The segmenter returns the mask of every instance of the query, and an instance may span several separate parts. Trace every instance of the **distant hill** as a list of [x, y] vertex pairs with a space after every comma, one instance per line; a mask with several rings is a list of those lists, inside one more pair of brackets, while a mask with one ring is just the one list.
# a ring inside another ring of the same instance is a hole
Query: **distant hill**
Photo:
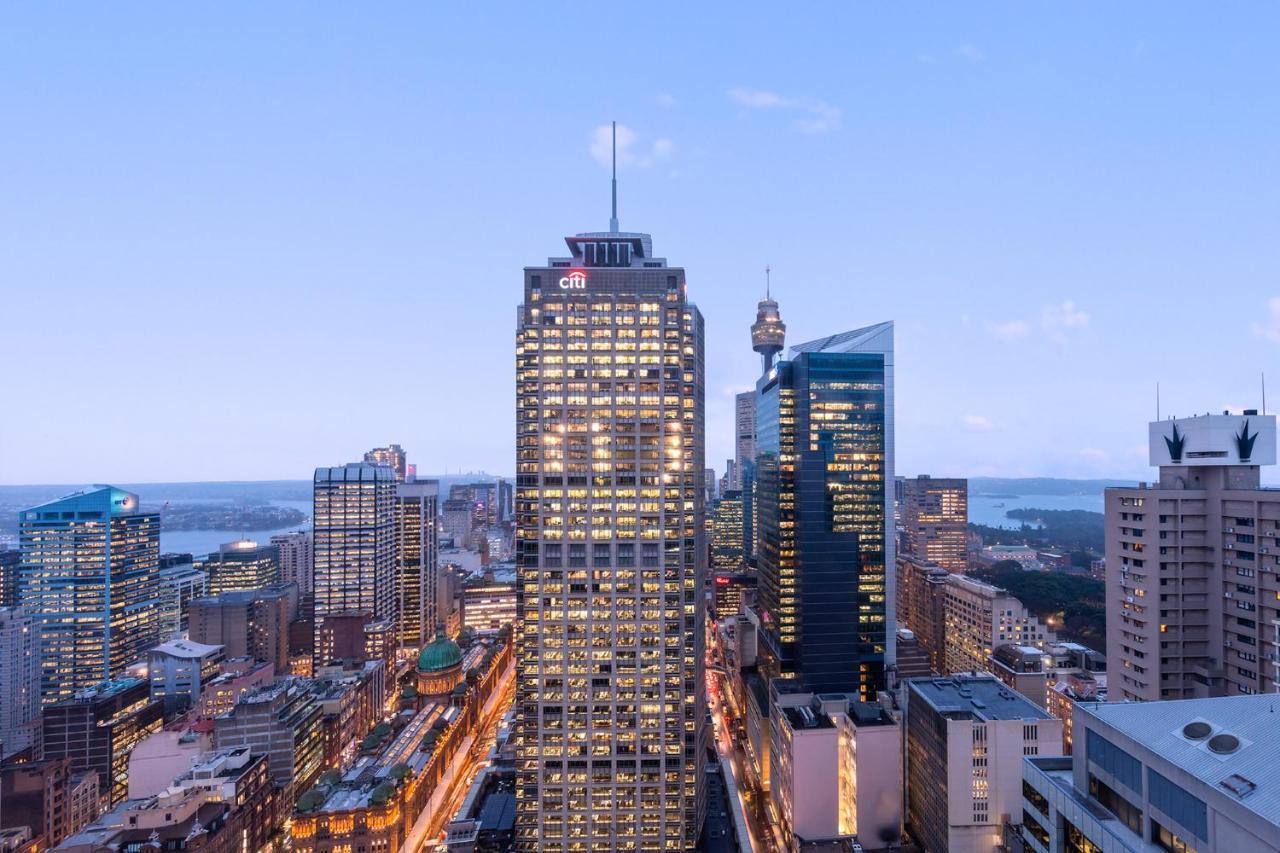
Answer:
[[977, 477], [969, 479], [969, 493], [975, 496], [1078, 495], [1097, 495], [1106, 487], [1135, 485], [1136, 481], [1128, 480], [1044, 478], [996, 478]]

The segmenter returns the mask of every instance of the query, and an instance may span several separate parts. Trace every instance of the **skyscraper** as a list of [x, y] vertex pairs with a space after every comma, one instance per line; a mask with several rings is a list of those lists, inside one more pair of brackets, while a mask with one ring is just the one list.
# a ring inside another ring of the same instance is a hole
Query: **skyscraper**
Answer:
[[759, 603], [770, 675], [799, 678], [814, 692], [855, 692], [868, 701], [885, 685], [885, 670], [894, 660], [893, 572], [893, 325], [883, 323], [792, 347], [792, 359], [776, 365], [758, 381], [756, 499], [761, 530]]
[[41, 654], [38, 624], [24, 608], [0, 607], [0, 759], [34, 745], [39, 740]]
[[713, 568], [735, 570], [739, 568], [743, 559], [743, 505], [741, 493], [730, 491], [724, 494], [716, 505], [713, 515], [711, 561]]
[[703, 691], [704, 459], [703, 320], [686, 296], [685, 273], [653, 255], [650, 235], [615, 230], [566, 237], [571, 255], [526, 270], [517, 338], [517, 565], [518, 569], [517, 850], [690, 850], [696, 842], [702, 819]]
[[138, 496], [110, 486], [99, 486], [21, 512], [18, 522], [23, 559], [21, 601], [40, 622], [42, 642], [42, 694], [45, 704], [68, 698], [81, 689], [118, 676], [158, 640], [160, 514], [139, 512]]
[[411, 479], [396, 486], [397, 532], [397, 566], [399, 590], [400, 642], [401, 646], [422, 646], [434, 636], [438, 618], [436, 610], [436, 594], [438, 570], [437, 511], [439, 492], [439, 481]]
[[1248, 410], [1240, 414], [1205, 415], [1149, 423], [1149, 460], [1158, 470], [1158, 483], [1105, 489], [1105, 521], [1108, 697], [1110, 701], [1175, 699], [1276, 692], [1280, 683], [1280, 601], [1276, 581], [1280, 548], [1280, 493], [1260, 486], [1261, 466], [1276, 462], [1276, 418]]
[[735, 398], [735, 461], [733, 490], [743, 491], [746, 486], [744, 479], [744, 466], [755, 459], [756, 451], [755, 435], [756, 405], [756, 392], [753, 390], [737, 394]]
[[319, 634], [326, 616], [356, 611], [366, 612], [376, 619], [397, 619], [395, 475], [391, 467], [367, 463], [350, 463], [344, 466], [317, 468], [314, 477], [314, 546], [315, 648], [319, 649]]
[[195, 568], [208, 574], [208, 594], [215, 595], [234, 591], [259, 589], [275, 583], [279, 580], [278, 551], [274, 545], [260, 545], [255, 541], [246, 539], [220, 545], [218, 553], [211, 553], [195, 563]]
[[407, 455], [401, 446], [397, 444], [391, 444], [386, 447], [375, 448], [365, 453], [363, 459], [365, 463], [390, 467], [394, 471], [396, 482], [404, 482], [407, 472]]
[[904, 478], [899, 481], [902, 485], [901, 523], [906, 554], [955, 572], [964, 572], [967, 568], [968, 502], [968, 481], [964, 479], [932, 478], [926, 474], [915, 478]]
[[[297, 584], [300, 597], [305, 601], [309, 601], [314, 594], [313, 567], [313, 535], [311, 531], [297, 531], [272, 536], [269, 543], [277, 549], [280, 571], [280, 581], [284, 583], [292, 582]], [[311, 609], [309, 604], [303, 608], [307, 613]]]

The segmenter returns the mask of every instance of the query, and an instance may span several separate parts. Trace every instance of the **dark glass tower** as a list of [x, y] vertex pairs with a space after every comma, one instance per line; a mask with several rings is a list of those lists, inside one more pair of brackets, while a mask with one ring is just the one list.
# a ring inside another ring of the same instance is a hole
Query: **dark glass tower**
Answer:
[[856, 692], [869, 701], [885, 684], [885, 672], [894, 660], [893, 589], [892, 491], [893, 473], [893, 374], [892, 323], [885, 323], [792, 347], [792, 360], [780, 362], [758, 381], [756, 498], [760, 525], [760, 607], [771, 676], [799, 678], [808, 689], [819, 692]]

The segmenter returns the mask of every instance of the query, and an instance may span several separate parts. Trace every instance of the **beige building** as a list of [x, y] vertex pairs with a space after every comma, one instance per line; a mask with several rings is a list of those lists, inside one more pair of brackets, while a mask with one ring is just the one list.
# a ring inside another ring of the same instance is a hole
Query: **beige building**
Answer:
[[1158, 482], [1133, 488], [1109, 488], [1105, 493], [1108, 683], [1110, 701], [1174, 699], [1276, 692], [1280, 643], [1280, 582], [1277, 578], [1277, 555], [1280, 551], [1280, 492], [1260, 489], [1261, 466], [1275, 463], [1275, 418], [1247, 410], [1239, 415], [1210, 415], [1153, 422], [1149, 426], [1149, 458], [1159, 472]]
[[1005, 644], [1043, 648], [1054, 639], [1054, 635], [1039, 618], [1026, 609], [1020, 600], [998, 587], [961, 575], [949, 575], [947, 579], [944, 602], [945, 648], [946, 673], [988, 671], [994, 649]]
[[941, 679], [920, 679], [909, 682], [907, 690], [907, 817], [913, 839], [925, 853], [988, 853], [1001, 847], [1005, 823], [1021, 825], [1023, 812], [1022, 770], [1024, 757], [1062, 755], [1062, 723], [990, 675]]
[[903, 479], [902, 503], [899, 507], [905, 554], [954, 572], [963, 572], [968, 568], [967, 549], [968, 517], [968, 480], [961, 478], [932, 478], [926, 474], [917, 477]]

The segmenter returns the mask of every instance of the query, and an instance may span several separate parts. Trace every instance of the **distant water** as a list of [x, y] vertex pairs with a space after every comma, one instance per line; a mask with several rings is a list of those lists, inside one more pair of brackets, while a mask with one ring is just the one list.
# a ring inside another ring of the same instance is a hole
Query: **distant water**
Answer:
[[161, 531], [161, 553], [190, 553], [197, 557], [216, 552], [220, 545], [235, 541], [242, 538], [247, 538], [263, 544], [267, 543], [272, 535], [294, 531], [311, 529], [311, 513], [313, 508], [310, 501], [282, 500], [269, 500], [270, 505], [300, 510], [309, 517], [302, 523], [274, 529], [253, 531], [203, 530]]
[[995, 527], [1018, 528], [1023, 523], [1019, 520], [1008, 518], [1005, 514], [1009, 509], [1030, 508], [1057, 510], [1084, 510], [1102, 513], [1104, 505], [1102, 492], [1096, 494], [1074, 495], [1024, 495], [1005, 497], [969, 496], [969, 522]]

